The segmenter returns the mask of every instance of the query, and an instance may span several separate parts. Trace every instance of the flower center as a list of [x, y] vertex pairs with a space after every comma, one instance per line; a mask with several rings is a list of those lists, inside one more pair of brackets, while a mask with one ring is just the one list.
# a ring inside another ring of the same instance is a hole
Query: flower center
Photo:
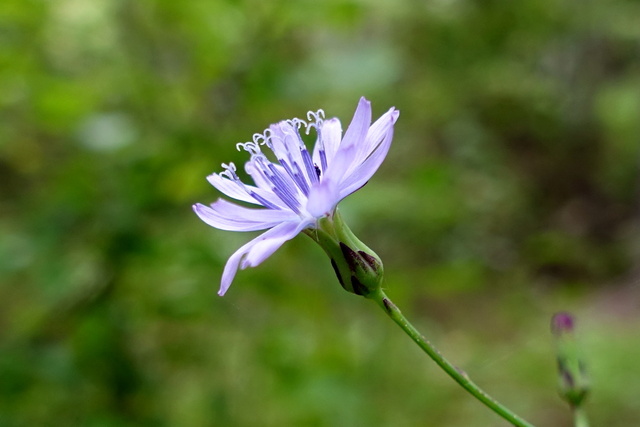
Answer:
[[[297, 214], [303, 216], [302, 211], [311, 188], [315, 184], [319, 183], [322, 173], [327, 167], [326, 157], [320, 131], [324, 116], [324, 112], [319, 110], [307, 114], [308, 122], [297, 118], [280, 122], [271, 126], [261, 134], [257, 133], [253, 135], [252, 141], [237, 144], [235, 148], [244, 150], [251, 154], [251, 159], [246, 165], [248, 173], [253, 177], [256, 184], [267, 184], [272, 192], [289, 208]], [[315, 129], [317, 134], [316, 147], [321, 165], [314, 164], [311, 156], [299, 132], [301, 127], [305, 127], [305, 132], [308, 136], [311, 127]], [[223, 165], [226, 170], [222, 173], [234, 181], [239, 181], [234, 167]], [[253, 192], [248, 193], [266, 207], [273, 209], [280, 209]], [[261, 145], [266, 145], [274, 155], [277, 162], [273, 162], [262, 152]]]

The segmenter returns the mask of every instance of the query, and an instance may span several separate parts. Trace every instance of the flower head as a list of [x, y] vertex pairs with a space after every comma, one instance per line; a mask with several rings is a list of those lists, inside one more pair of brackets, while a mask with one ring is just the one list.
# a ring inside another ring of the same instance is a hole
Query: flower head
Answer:
[[[371, 103], [362, 97], [349, 126], [343, 136], [340, 121], [336, 118], [324, 120], [324, 111], [308, 112], [306, 121], [297, 118], [273, 124], [261, 134], [255, 134], [251, 142], [237, 144], [237, 148], [248, 152], [251, 158], [245, 165], [246, 173], [255, 181], [253, 185], [243, 183], [238, 176], [234, 163], [223, 164], [224, 172], [211, 174], [208, 179], [213, 186], [229, 197], [258, 206], [252, 209], [220, 198], [209, 206], [197, 203], [193, 207], [195, 213], [208, 225], [222, 230], [243, 231], [268, 230], [237, 250], [228, 260], [223, 273], [219, 295], [223, 295], [229, 287], [238, 269], [257, 266], [272, 254], [285, 242], [306, 229], [316, 228], [320, 219], [332, 217], [340, 201], [366, 184], [385, 158], [393, 138], [393, 127], [399, 115], [398, 111], [392, 108], [371, 125]], [[312, 128], [316, 130], [317, 138], [314, 149], [310, 154], [300, 135], [302, 127], [307, 134]]]

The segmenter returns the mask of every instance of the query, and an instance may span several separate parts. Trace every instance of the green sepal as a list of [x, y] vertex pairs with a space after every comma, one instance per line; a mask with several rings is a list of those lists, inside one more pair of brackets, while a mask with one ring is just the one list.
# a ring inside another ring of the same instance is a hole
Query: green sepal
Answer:
[[379, 256], [357, 238], [342, 219], [337, 209], [332, 216], [323, 218], [318, 221], [317, 228], [307, 230], [306, 233], [320, 245], [330, 258], [337, 277], [342, 287], [349, 292], [366, 297], [380, 288], [383, 277], [383, 266]]

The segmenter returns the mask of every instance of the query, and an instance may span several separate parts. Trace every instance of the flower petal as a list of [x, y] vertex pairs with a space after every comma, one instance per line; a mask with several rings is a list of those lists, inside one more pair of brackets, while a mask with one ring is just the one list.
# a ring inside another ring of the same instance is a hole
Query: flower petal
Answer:
[[340, 121], [336, 118], [331, 118], [333, 119], [324, 120], [320, 126], [320, 131], [319, 138], [322, 138], [315, 145], [313, 155], [313, 161], [317, 166], [322, 167], [323, 163], [320, 151], [323, 150], [326, 164], [330, 164], [338, 149], [342, 138], [342, 129]]
[[371, 126], [368, 130], [365, 139], [358, 144], [358, 148], [351, 166], [352, 169], [344, 175], [348, 175], [371, 155], [378, 147], [384, 139], [389, 129], [393, 127], [399, 116], [399, 111], [395, 110], [395, 108], [391, 108], [377, 120]]
[[356, 149], [356, 146], [351, 146], [344, 149], [341, 148], [336, 154], [324, 174], [321, 180], [330, 180], [335, 183], [341, 183], [346, 172], [350, 169]]
[[200, 219], [211, 226], [222, 230], [233, 231], [253, 231], [267, 229], [284, 221], [288, 221], [299, 218], [296, 214], [290, 211], [284, 210], [260, 209], [256, 209], [240, 206], [220, 198], [209, 207], [198, 203], [193, 205], [193, 209]]
[[225, 266], [218, 295], [223, 296], [230, 286], [239, 267], [243, 268], [250, 267], [254, 267], [258, 265], [272, 254], [285, 242], [296, 236], [301, 230], [311, 224], [308, 220], [304, 222], [285, 222], [276, 226], [257, 237], [241, 247], [230, 257]]
[[281, 223], [269, 231], [277, 231], [276, 235], [264, 239], [264, 235], [260, 238], [254, 239], [255, 243], [241, 262], [240, 267], [242, 269], [249, 267], [254, 267], [259, 265], [270, 256], [285, 242], [291, 239], [300, 233], [305, 228], [316, 221], [310, 218], [304, 221], [293, 221]]
[[[279, 198], [274, 195], [270, 189], [260, 188], [242, 183], [243, 182], [235, 182], [229, 179], [223, 177], [216, 173], [208, 175], [207, 179], [214, 187], [226, 195], [234, 199], [254, 204], [265, 205], [257, 199], [261, 198], [271, 204], [280, 207], [284, 207], [285, 206]], [[256, 178], [252, 176], [252, 177], [257, 184]], [[251, 194], [257, 195], [257, 198], [252, 196]]]
[[215, 173], [208, 176], [207, 179], [214, 187], [226, 195], [235, 199], [251, 203], [257, 203], [247, 192], [242, 189], [242, 187], [235, 182], [229, 179], [223, 177], [216, 173]]
[[271, 130], [269, 141], [270, 139], [272, 150], [278, 159], [283, 159], [288, 162], [290, 158], [295, 163], [302, 165], [303, 161], [300, 151], [300, 147], [298, 139], [298, 131], [287, 121], [281, 121], [281, 122], [271, 125], [269, 129]]
[[394, 130], [393, 123], [397, 120], [398, 114], [387, 117], [391, 125], [387, 128], [382, 140], [376, 147], [374, 151], [360, 164], [344, 178], [340, 185], [339, 195], [338, 199], [340, 200], [356, 191], [367, 183], [367, 182], [376, 171], [384, 160], [389, 150], [393, 137]]
[[371, 103], [362, 96], [360, 99], [352, 120], [345, 134], [340, 147], [341, 148], [356, 144], [364, 140], [371, 124]]
[[357, 153], [359, 144], [364, 143], [371, 121], [371, 106], [369, 101], [362, 97], [355, 112], [352, 120], [337, 151], [333, 157], [332, 162], [328, 164], [326, 175], [331, 177], [334, 182], [339, 183], [346, 172], [352, 169], [356, 153]]
[[339, 201], [337, 186], [331, 179], [324, 179], [319, 183], [311, 187], [309, 196], [306, 207], [306, 211], [315, 218], [319, 218], [328, 214], [332, 211]]

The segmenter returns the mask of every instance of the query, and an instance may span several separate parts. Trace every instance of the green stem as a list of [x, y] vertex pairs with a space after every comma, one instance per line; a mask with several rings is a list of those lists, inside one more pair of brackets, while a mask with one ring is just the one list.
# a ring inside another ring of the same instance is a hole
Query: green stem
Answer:
[[586, 413], [582, 407], [578, 406], [573, 408], [574, 422], [574, 426], [577, 427], [589, 427], [589, 424], [588, 419]]
[[[467, 391], [497, 414], [515, 426], [522, 427], [533, 427], [533, 425], [520, 418], [507, 408], [495, 400], [475, 384], [468, 376], [468, 375], [456, 367], [443, 357], [441, 353], [427, 340], [419, 332], [404, 316], [398, 308], [386, 295], [382, 290], [378, 289], [367, 296], [379, 304], [388, 316], [403, 329], [404, 332], [434, 361], [451, 377]], [[586, 425], [582, 425], [576, 424], [576, 427], [586, 427]]]

